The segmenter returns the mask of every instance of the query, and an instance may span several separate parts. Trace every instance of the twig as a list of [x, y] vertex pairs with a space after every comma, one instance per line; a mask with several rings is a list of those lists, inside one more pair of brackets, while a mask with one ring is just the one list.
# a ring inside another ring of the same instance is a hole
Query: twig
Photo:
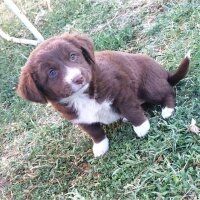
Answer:
[[38, 40], [31, 40], [27, 39], [19, 38], [12, 37], [10, 36], [0, 29], [0, 36], [8, 41], [11, 41], [16, 43], [20, 43], [34, 45], [36, 46], [39, 42]]
[[5, 3], [12, 12], [19, 18], [35, 37], [36, 38], [37, 38], [39, 42], [45, 41], [44, 40], [44, 38], [43, 37], [32, 24], [27, 18], [24, 14], [22, 14], [18, 7], [14, 4], [12, 0], [4, 0]]
[[51, 1], [50, 0], [46, 0], [48, 8], [49, 11], [52, 12], [51, 3]]

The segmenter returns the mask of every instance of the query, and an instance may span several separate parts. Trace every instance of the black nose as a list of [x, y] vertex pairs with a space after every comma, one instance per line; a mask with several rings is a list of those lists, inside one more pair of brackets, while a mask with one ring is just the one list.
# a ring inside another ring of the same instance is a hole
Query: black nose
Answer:
[[75, 78], [73, 78], [72, 82], [79, 85], [80, 83], [81, 85], [84, 81], [84, 79], [82, 75], [80, 75], [76, 76]]

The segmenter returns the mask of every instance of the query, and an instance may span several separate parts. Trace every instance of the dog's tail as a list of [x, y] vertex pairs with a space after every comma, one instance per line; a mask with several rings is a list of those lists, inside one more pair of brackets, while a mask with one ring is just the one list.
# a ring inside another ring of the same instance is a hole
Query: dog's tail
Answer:
[[168, 81], [172, 86], [176, 85], [179, 81], [185, 77], [189, 69], [190, 57], [191, 59], [190, 55], [190, 51], [189, 50], [185, 57], [182, 61], [180, 65], [179, 66], [178, 70], [175, 73], [171, 74], [173, 73], [169, 73]]

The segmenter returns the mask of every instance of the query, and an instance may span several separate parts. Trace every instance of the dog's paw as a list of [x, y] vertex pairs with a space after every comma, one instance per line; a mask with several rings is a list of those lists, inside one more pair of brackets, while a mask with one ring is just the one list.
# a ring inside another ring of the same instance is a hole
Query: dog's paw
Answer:
[[173, 114], [174, 108], [170, 108], [166, 107], [162, 109], [162, 117], [165, 119], [169, 117]]
[[98, 157], [103, 155], [108, 151], [109, 147], [109, 141], [107, 137], [105, 137], [102, 141], [98, 143], [94, 143], [93, 146], [93, 151], [94, 157]]
[[147, 134], [149, 129], [150, 129], [150, 124], [148, 118], [147, 120], [140, 125], [141, 126], [133, 126], [133, 128], [138, 137], [143, 137]]

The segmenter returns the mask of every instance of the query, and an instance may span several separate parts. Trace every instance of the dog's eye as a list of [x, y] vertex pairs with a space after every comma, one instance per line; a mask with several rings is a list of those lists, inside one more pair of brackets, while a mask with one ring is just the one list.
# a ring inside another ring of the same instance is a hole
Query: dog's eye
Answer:
[[57, 77], [58, 73], [58, 71], [53, 69], [51, 69], [48, 71], [48, 75], [50, 79], [55, 79]]
[[70, 61], [76, 61], [77, 59], [77, 55], [75, 53], [71, 53], [70, 56]]

